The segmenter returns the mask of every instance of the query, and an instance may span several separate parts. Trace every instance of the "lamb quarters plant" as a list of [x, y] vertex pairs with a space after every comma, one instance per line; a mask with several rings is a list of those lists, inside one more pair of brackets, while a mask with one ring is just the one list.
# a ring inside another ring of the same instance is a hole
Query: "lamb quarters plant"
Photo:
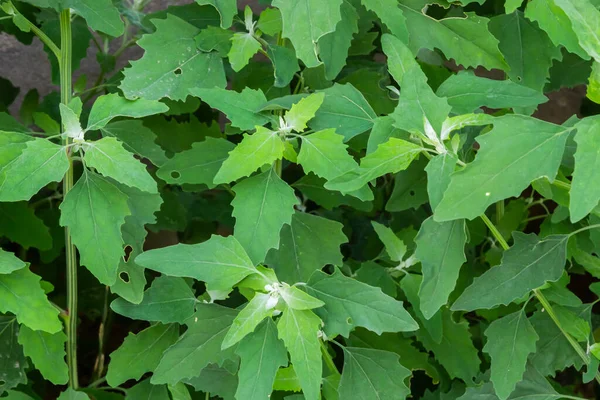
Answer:
[[[14, 104], [19, 90], [4, 78], [0, 83], [0, 399], [190, 400], [195, 399], [253, 400], [542, 399], [590, 399], [599, 397], [600, 320], [597, 307], [600, 283], [600, 2], [593, 0], [262, 0], [242, 9], [234, 0], [198, 0], [150, 13], [147, 0], [1, 0], [0, 30], [29, 45], [36, 36], [44, 45], [58, 90], [42, 97], [34, 89]], [[76, 74], [91, 45], [95, 47], [100, 75]], [[564, 104], [561, 93], [586, 93], [580, 104]], [[144, 55], [132, 62], [129, 47], [139, 46]]]

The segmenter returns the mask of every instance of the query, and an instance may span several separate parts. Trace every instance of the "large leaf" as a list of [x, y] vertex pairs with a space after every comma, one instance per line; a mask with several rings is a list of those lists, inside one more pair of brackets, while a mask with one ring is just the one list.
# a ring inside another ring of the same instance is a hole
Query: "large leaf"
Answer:
[[380, 288], [367, 285], [352, 278], [346, 277], [343, 273], [336, 269], [333, 275], [328, 275], [322, 272], [317, 272], [313, 274], [306, 287], [308, 293], [324, 302], [325, 306], [315, 310], [325, 323], [324, 330], [329, 337], [334, 337], [341, 334], [346, 338], [355, 327], [363, 327], [379, 334], [386, 332], [413, 331], [418, 329], [418, 325], [403, 307], [403, 303], [383, 293]]
[[406, 42], [408, 41], [409, 33], [406, 24], [406, 20], [401, 9], [400, 9], [397, 1], [393, 0], [361, 0], [361, 2], [366, 9], [374, 12], [395, 36]]
[[113, 119], [119, 117], [128, 117], [139, 118], [168, 111], [168, 106], [157, 101], [140, 99], [133, 101], [120, 96], [117, 94], [107, 94], [99, 97], [94, 103], [91, 109], [86, 130], [95, 130], [103, 128]]
[[588, 117], [576, 124], [577, 132], [574, 138], [577, 144], [577, 149], [575, 153], [575, 167], [573, 175], [569, 207], [572, 222], [576, 222], [582, 219], [596, 207], [600, 199], [600, 186], [598, 183], [598, 172], [600, 168], [600, 155], [597, 150], [600, 143], [600, 119], [593, 117]]
[[528, 355], [536, 351], [536, 343], [539, 337], [528, 319], [524, 309], [506, 316], [492, 322], [485, 332], [487, 342], [483, 350], [491, 356], [491, 381], [493, 382], [495, 391], [499, 398], [503, 400], [507, 399], [514, 389], [517, 383], [521, 381], [525, 372]]
[[70, 229], [73, 242], [79, 251], [81, 259], [81, 264], [87, 267], [102, 284], [109, 285], [114, 284], [117, 278], [117, 272], [121, 258], [124, 256], [123, 240], [120, 227], [125, 223], [125, 217], [131, 214], [127, 201], [127, 196], [115, 185], [105, 178], [87, 170], [67, 195], [60, 207], [61, 211], [60, 225]]
[[68, 381], [68, 367], [65, 358], [66, 354], [65, 349], [65, 344], [67, 340], [67, 336], [62, 331], [52, 334], [42, 331], [35, 331], [24, 325], [20, 327], [18, 341], [23, 347], [24, 354], [30, 358], [35, 366], [40, 372], [44, 378], [57, 385], [65, 385]]
[[320, 57], [325, 65], [325, 78], [332, 80], [336, 78], [346, 64], [348, 53], [353, 37], [358, 31], [358, 14], [355, 8], [346, 0], [343, 0], [341, 7], [341, 19], [338, 23], [334, 32], [328, 33], [319, 39], [318, 45]]
[[553, 0], [556, 5], [561, 8], [570, 20], [574, 31], [579, 41], [579, 45], [593, 58], [600, 63], [600, 12], [592, 2], [587, 0]]
[[423, 278], [419, 292], [420, 302], [420, 309], [427, 319], [431, 318], [447, 301], [456, 284], [461, 267], [466, 260], [464, 249], [467, 239], [466, 226], [464, 220], [460, 220], [438, 223], [431, 217], [424, 221], [415, 240], [417, 246], [415, 256], [421, 262]]
[[136, 258], [136, 263], [146, 268], [154, 270], [170, 276], [181, 277], [190, 277], [205, 282], [209, 290], [229, 292], [234, 285], [247, 276], [258, 272], [254, 265], [236, 238], [232, 236], [226, 237], [215, 235], [208, 240], [202, 243], [190, 245], [186, 244], [179, 244], [159, 249], [147, 251]]
[[292, 2], [284, 0], [274, 0], [272, 5], [280, 9], [283, 23], [283, 37], [289, 38], [295, 48], [298, 58], [303, 61], [308, 68], [317, 67], [320, 63], [318, 56], [319, 50], [317, 44], [322, 37], [331, 32], [335, 31], [336, 26], [341, 19], [340, 7], [343, 0], [332, 0], [324, 2], [319, 0], [298, 0]]
[[553, 235], [540, 239], [534, 234], [526, 234], [519, 232], [513, 232], [514, 245], [504, 253], [501, 265], [492, 268], [473, 281], [472, 285], [465, 290], [452, 306], [452, 310], [464, 310], [489, 309], [501, 304], [507, 305], [548, 282], [557, 281], [562, 276], [566, 259], [568, 235]]
[[[342, 266], [343, 262], [340, 246], [348, 240], [342, 231], [343, 225], [338, 222], [310, 214], [296, 211], [293, 215], [290, 223], [282, 228], [279, 249], [269, 251], [266, 262], [275, 269], [280, 280], [292, 284], [298, 282], [307, 282], [313, 272], [329, 264], [338, 266]], [[318, 247], [313, 246], [315, 242], [319, 243]]]
[[263, 173], [244, 180], [234, 187], [236, 196], [232, 203], [234, 208], [233, 215], [236, 219], [234, 235], [248, 253], [251, 260], [256, 264], [263, 262], [267, 253], [271, 248], [279, 248], [280, 232], [284, 224], [290, 224], [294, 208], [298, 201], [293, 190], [276, 173], [273, 168]]
[[344, 366], [339, 388], [339, 396], [343, 399], [369, 400], [374, 399], [389, 400], [404, 399], [411, 393], [404, 380], [411, 375], [410, 371], [400, 364], [400, 358], [397, 354], [381, 350], [351, 347], [344, 347]]
[[146, 51], [142, 59], [131, 62], [131, 67], [124, 70], [124, 76], [120, 88], [128, 99], [144, 98], [150, 100], [156, 100], [166, 97], [175, 100], [185, 100], [188, 95], [189, 88], [198, 87], [212, 88], [216, 86], [223, 88], [227, 85], [221, 57], [215, 52], [205, 53], [196, 48], [195, 37], [199, 32], [198, 28], [171, 14], [167, 14], [166, 20], [154, 19], [153, 23], [156, 27], [156, 31], [141, 38], [137, 43]]
[[334, 129], [328, 129], [308, 135], [302, 137], [302, 146], [298, 156], [298, 162], [307, 173], [312, 172], [316, 175], [327, 180], [333, 179], [358, 168], [358, 164], [348, 153], [346, 149], [347, 145], [343, 144], [344, 136], [337, 134]]
[[[15, 318], [11, 316], [0, 316], [0, 355], [3, 355], [0, 358], [0, 375], [2, 380], [0, 383], [0, 393], [4, 393], [7, 390], [15, 387], [21, 384], [27, 384], [27, 376], [24, 369], [28, 367], [27, 358], [23, 353], [23, 349], [18, 342], [19, 325]], [[19, 398], [14, 400], [20, 400]]]
[[27, 264], [18, 258], [12, 253], [7, 252], [1, 249], [0, 250], [0, 274], [9, 274], [17, 270], [24, 268]]
[[489, 205], [506, 198], [519, 195], [534, 180], [544, 176], [551, 180], [555, 177], [563, 155], [566, 140], [571, 129], [523, 116], [509, 115], [494, 120], [494, 129], [487, 134], [478, 138], [480, 148], [474, 161], [465, 168], [454, 173], [449, 186], [433, 217], [438, 221], [444, 221], [462, 218], [472, 219], [482, 214]]
[[256, 331], [244, 339], [239, 345], [236, 352], [241, 358], [240, 369], [238, 373], [239, 381], [235, 396], [238, 399], [258, 400], [268, 398], [273, 390], [273, 386], [278, 369], [287, 365], [288, 361], [287, 351], [283, 343], [277, 336], [277, 328], [273, 322], [269, 317]]
[[50, 234], [49, 229], [39, 217], [35, 214], [35, 210], [25, 202], [12, 202], [10, 203], [0, 203], [0, 235], [4, 236], [13, 242], [17, 243], [26, 249], [31, 247], [35, 247], [41, 250], [48, 250], [52, 248], [52, 237]]

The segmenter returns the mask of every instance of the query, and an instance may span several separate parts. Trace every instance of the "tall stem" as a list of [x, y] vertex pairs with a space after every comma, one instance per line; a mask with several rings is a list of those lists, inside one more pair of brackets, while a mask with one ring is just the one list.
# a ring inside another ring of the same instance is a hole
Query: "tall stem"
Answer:
[[[68, 341], [67, 342], [67, 359], [69, 370], [69, 386], [76, 390], [79, 385], [78, 381], [77, 354], [77, 324], [78, 320], [77, 305], [77, 265], [76, 250], [72, 241], [69, 228], [65, 226], [66, 268], [67, 266], [67, 305], [69, 316], [67, 330]], [[60, 69], [60, 79], [61, 103], [68, 105], [71, 100], [72, 92], [72, 45], [71, 16], [69, 8], [61, 11], [60, 18], [61, 42], [59, 63]], [[69, 169], [63, 181], [63, 195], [66, 196], [73, 187], [73, 164], [71, 156], [71, 151], [69, 147], [66, 148], [69, 163]], [[63, 141], [65, 146], [69, 144], [70, 139], [66, 135]]]

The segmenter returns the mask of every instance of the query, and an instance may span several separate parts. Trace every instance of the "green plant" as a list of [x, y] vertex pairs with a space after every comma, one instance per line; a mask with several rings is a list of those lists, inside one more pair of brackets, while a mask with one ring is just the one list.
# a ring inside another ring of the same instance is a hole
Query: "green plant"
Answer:
[[[0, 29], [29, 44], [35, 35], [44, 43], [60, 91], [40, 99], [34, 90], [26, 95], [16, 119], [6, 112], [18, 92], [7, 80], [0, 81], [0, 327], [0, 397], [10, 399], [304, 399], [308, 400], [435, 399], [594, 398], [600, 384], [597, 299], [600, 294], [600, 118], [600, 2], [593, 0], [272, 0], [238, 12], [237, 0], [204, 0], [147, 14], [148, 0], [1, 0]], [[587, 83], [587, 100], [561, 125], [544, 121], [545, 93]], [[96, 45], [100, 74], [93, 84], [83, 74], [73, 84], [73, 75], [92, 42]], [[134, 44], [145, 54], [120, 71], [116, 66]]]

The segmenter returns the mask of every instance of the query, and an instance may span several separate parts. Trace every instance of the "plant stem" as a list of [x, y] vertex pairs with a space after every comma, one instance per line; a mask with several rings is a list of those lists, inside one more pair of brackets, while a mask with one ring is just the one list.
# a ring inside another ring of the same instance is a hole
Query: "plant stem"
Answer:
[[562, 188], [566, 190], [570, 191], [571, 187], [571, 186], [569, 183], [561, 181], [557, 179], [555, 179], [552, 183], [552, 185]]
[[[66, 267], [67, 265], [67, 308], [69, 315], [67, 330], [67, 361], [69, 369], [69, 386], [74, 389], [78, 389], [77, 352], [77, 324], [78, 320], [77, 305], [77, 265], [76, 250], [72, 241], [69, 228], [65, 226]], [[66, 9], [61, 12], [60, 17], [61, 45], [59, 62], [60, 70], [60, 79], [61, 103], [68, 105], [71, 100], [72, 92], [72, 45], [71, 16], [70, 9]], [[66, 150], [69, 163], [69, 168], [63, 181], [63, 196], [67, 196], [73, 185], [74, 176], [73, 171], [73, 163], [71, 157], [71, 149], [67, 146]], [[66, 135], [63, 141], [63, 145], [68, 146], [70, 143], [70, 139]]]
[[[42, 31], [34, 24], [30, 21], [18, 11], [14, 5], [9, 1], [10, 6], [11, 6], [14, 13], [20, 15], [21, 19], [36, 36], [50, 49], [60, 62], [61, 55], [61, 51], [53, 41]], [[5, 18], [12, 18], [12, 16], [2, 17]]]
[[335, 373], [339, 374], [339, 372], [333, 361], [333, 360], [327, 348], [324, 343], [321, 340], [320, 343], [321, 350], [325, 360], [325, 364], [326, 364], [331, 373]]
[[[561, 324], [559, 319], [551, 305], [539, 289], [533, 289], [534, 294], [545, 310], [551, 318], [557, 327], [586, 365], [590, 364], [590, 358], [575, 339], [567, 332], [564, 329]], [[504, 250], [508, 250], [509, 246], [500, 233], [486, 215], [481, 215], [482, 219], [496, 239], [500, 244]], [[598, 227], [600, 227], [600, 225], [593, 225], [581, 229], [571, 234], [575, 234], [581, 231]], [[600, 383], [600, 373], [597, 372], [595, 378], [598, 383]]]
[[496, 203], [496, 223], [500, 223], [504, 215], [505, 211], [505, 207], [504, 200], [501, 200]]

